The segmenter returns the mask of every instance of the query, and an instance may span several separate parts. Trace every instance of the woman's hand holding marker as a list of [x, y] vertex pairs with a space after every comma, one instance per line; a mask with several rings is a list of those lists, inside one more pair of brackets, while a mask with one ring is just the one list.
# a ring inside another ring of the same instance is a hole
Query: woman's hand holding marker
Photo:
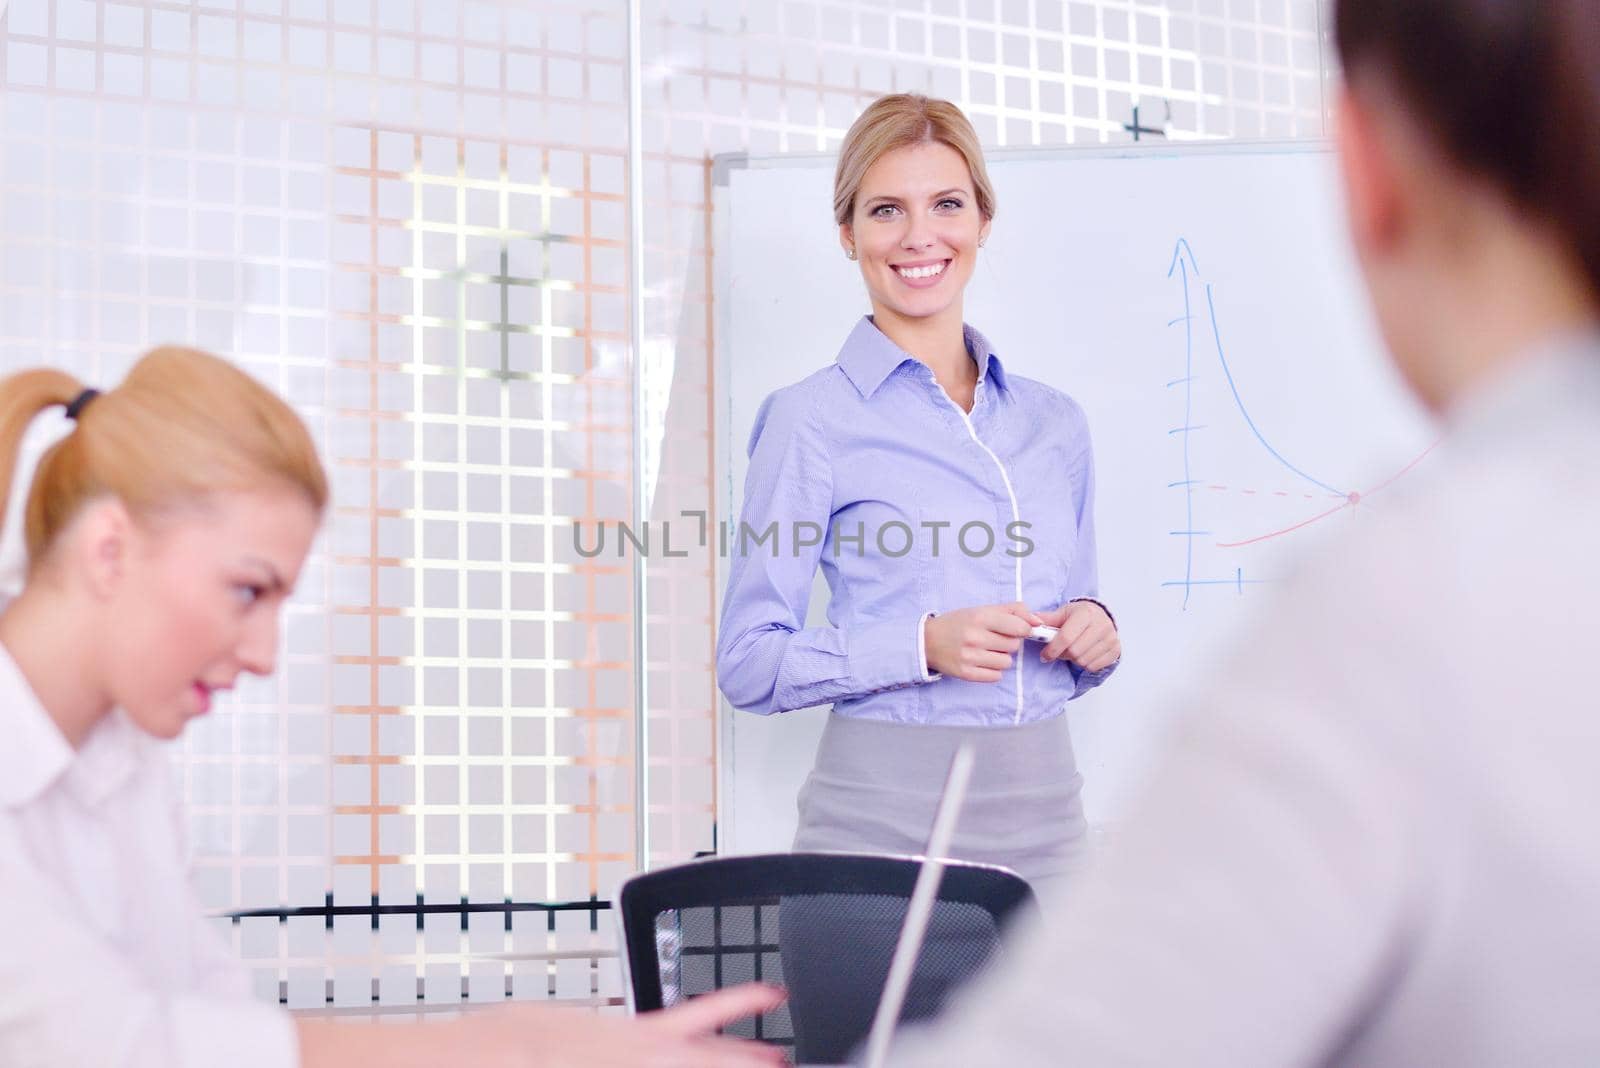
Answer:
[[1046, 619], [1020, 603], [963, 608], [931, 617], [924, 623], [925, 653], [930, 670], [949, 677], [984, 683], [998, 682], [1033, 627], [1047, 623]]
[[1036, 614], [1045, 625], [1056, 629], [1056, 634], [1049, 638], [1041, 653], [1041, 662], [1049, 663], [1064, 657], [1089, 672], [1102, 671], [1119, 661], [1121, 654], [1120, 638], [1115, 624], [1105, 610], [1093, 601], [1080, 600]]

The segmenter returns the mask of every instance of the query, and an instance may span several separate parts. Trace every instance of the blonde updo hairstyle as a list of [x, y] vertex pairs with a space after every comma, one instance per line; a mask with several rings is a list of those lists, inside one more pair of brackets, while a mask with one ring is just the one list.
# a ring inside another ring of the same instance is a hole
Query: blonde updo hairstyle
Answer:
[[[137, 518], [223, 490], [255, 488], [272, 479], [300, 491], [319, 514], [329, 498], [326, 476], [307, 428], [283, 400], [231, 363], [202, 351], [170, 346], [154, 349], [139, 360], [119, 386], [78, 405], [75, 426], [40, 459], [25, 506], [24, 531], [30, 577], [55, 541], [86, 503], [105, 495], [116, 496]], [[56, 369], [31, 369], [0, 379], [0, 522], [6, 507], [24, 435], [35, 416], [54, 405], [70, 406], [84, 391], [74, 376]]]
[[899, 148], [926, 143], [941, 143], [961, 154], [972, 177], [977, 207], [985, 222], [994, 219], [996, 203], [977, 134], [964, 113], [952, 103], [918, 94], [892, 94], [879, 97], [861, 113], [846, 135], [836, 167], [834, 205], [836, 223], [841, 226], [851, 223], [862, 182], [868, 170], [885, 154]]

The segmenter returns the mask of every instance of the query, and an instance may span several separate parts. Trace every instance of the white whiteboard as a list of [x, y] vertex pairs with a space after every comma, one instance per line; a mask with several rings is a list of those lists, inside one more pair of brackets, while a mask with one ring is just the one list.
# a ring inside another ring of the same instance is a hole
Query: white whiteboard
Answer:
[[[1207, 650], [1233, 630], [1294, 556], [1363, 514], [1359, 500], [1424, 458], [1434, 432], [1384, 359], [1345, 238], [1332, 153], [1320, 144], [1021, 151], [991, 156], [998, 214], [968, 291], [965, 318], [989, 337], [1009, 372], [1042, 380], [1074, 396], [1087, 411], [1096, 451], [1101, 594], [1119, 618], [1125, 650], [1123, 667], [1104, 687], [1068, 707], [1091, 826], [1110, 822], [1140, 779], [1179, 688], [1209, 685]], [[714, 200], [718, 502], [723, 519], [738, 520], [750, 426], [764, 396], [832, 362], [844, 337], [868, 307], [857, 267], [843, 257], [830, 217], [832, 158], [719, 159]], [[826, 711], [815, 709], [766, 718], [735, 711], [723, 702], [720, 727], [719, 847], [726, 853], [788, 848], [795, 822], [794, 797], [810, 766]], [[828, 589], [818, 576], [809, 623], [822, 623]]]

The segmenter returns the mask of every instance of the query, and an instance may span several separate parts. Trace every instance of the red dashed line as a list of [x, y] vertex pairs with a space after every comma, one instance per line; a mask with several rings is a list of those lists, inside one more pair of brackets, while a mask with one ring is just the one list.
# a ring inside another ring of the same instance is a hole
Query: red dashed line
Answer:
[[[1217, 542], [1218, 548], [1233, 548], [1253, 544], [1290, 533], [1317, 522], [1350, 507], [1359, 505], [1363, 499], [1384, 489], [1410, 472], [1439, 444], [1437, 440], [1394, 475], [1365, 492], [1353, 491], [1343, 498], [1343, 503], [1291, 526], [1255, 537], [1230, 543]], [[1247, 490], [1242, 492], [1249, 493], [1254, 492]]]
[[[1236, 492], [1251, 495], [1266, 492], [1278, 497], [1288, 497], [1299, 496], [1307, 500], [1317, 500], [1317, 494], [1305, 493], [1297, 495], [1289, 491], [1260, 491], [1253, 489], [1233, 489], [1226, 485], [1216, 484], [1210, 484], [1205, 487], [1211, 491], [1228, 492]], [[1325, 496], [1338, 500], [1346, 500], [1345, 494], [1328, 494]]]

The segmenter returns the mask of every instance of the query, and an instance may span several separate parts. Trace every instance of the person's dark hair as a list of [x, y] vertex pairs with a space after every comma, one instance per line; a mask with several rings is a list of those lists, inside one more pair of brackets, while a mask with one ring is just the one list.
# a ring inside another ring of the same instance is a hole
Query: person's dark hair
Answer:
[[1412, 119], [1455, 164], [1498, 185], [1520, 209], [1552, 226], [1580, 260], [1592, 294], [1600, 300], [1600, 4], [1593, 0], [1337, 0], [1334, 29], [1341, 61], [1357, 92], [1366, 78], [1397, 94]]

